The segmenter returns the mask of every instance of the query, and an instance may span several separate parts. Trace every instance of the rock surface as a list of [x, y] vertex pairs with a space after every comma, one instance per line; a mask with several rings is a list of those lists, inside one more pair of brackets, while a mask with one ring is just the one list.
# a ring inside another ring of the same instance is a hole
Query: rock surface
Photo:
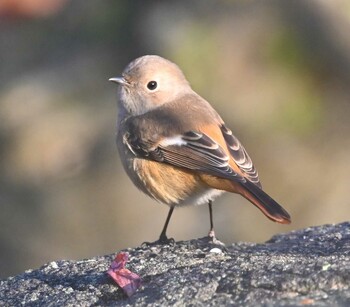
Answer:
[[350, 222], [340, 224], [315, 227], [276, 236], [264, 244], [236, 243], [223, 250], [216, 248], [206, 238], [188, 241], [177, 242], [173, 245], [144, 246], [126, 250], [130, 254], [127, 268], [141, 276], [143, 282], [141, 288], [128, 299], [106, 273], [115, 255], [111, 255], [80, 261], [62, 261], [52, 262], [36, 270], [30, 270], [17, 276], [0, 281], [0, 306], [123, 306], [140, 305], [163, 306], [171, 305], [216, 306], [233, 305], [256, 306], [299, 306], [304, 305], [331, 306], [350, 306]]

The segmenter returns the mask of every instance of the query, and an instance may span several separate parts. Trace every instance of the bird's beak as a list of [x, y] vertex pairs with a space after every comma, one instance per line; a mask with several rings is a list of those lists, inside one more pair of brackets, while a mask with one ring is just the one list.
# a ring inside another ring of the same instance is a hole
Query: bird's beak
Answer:
[[130, 84], [122, 77], [114, 77], [107, 80], [113, 82], [123, 85], [125, 85]]

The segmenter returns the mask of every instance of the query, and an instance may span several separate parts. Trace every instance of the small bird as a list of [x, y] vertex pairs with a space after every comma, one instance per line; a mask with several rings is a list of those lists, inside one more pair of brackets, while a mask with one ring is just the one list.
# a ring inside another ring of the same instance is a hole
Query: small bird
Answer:
[[120, 77], [111, 78], [108, 80], [119, 84], [119, 113], [117, 123], [117, 145], [122, 163], [126, 172], [136, 187], [154, 199], [170, 207], [168, 215], [158, 241], [163, 243], [168, 241], [166, 233], [171, 216], [175, 207], [190, 205], [208, 204], [210, 219], [209, 237], [215, 240], [212, 209], [212, 201], [225, 191], [240, 194], [258, 208], [271, 220], [283, 224], [291, 223], [290, 215], [279, 204], [263, 191], [257, 172], [246, 150], [210, 104], [193, 90], [178, 66], [170, 61], [155, 55], [146, 55], [136, 59], [127, 66]]

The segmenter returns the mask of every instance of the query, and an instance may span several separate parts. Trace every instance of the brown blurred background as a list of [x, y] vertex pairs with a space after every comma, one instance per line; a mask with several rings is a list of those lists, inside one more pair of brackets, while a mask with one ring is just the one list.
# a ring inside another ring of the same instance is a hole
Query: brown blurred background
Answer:
[[[350, 172], [350, 6], [347, 0], [289, 1], [188, 1], [10, 0], [0, 1], [0, 227], [0, 276], [5, 277], [56, 259], [76, 259], [105, 254], [157, 239], [164, 222], [168, 209], [138, 192], [123, 172], [115, 146], [116, 86], [107, 82], [107, 78], [119, 75], [128, 61], [145, 54], [157, 54], [176, 62], [184, 71], [194, 89], [211, 102], [248, 150], [258, 168], [264, 188], [292, 214], [294, 224], [287, 226], [272, 223], [247, 201], [236, 195], [226, 195], [217, 200], [214, 207], [216, 234], [226, 243], [243, 240], [259, 242], [269, 239], [274, 234], [313, 225], [341, 222], [350, 218], [349, 196]], [[185, 208], [175, 211], [168, 234], [178, 240], [206, 236], [209, 226], [207, 206]]]

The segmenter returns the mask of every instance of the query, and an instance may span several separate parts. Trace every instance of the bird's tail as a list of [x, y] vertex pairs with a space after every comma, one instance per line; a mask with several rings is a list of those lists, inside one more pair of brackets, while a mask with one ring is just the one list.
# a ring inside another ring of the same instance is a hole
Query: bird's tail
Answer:
[[240, 193], [247, 199], [257, 207], [270, 219], [278, 223], [287, 224], [291, 223], [291, 218], [287, 211], [281, 206], [273, 199], [260, 188], [253, 183], [247, 180], [246, 182], [242, 183], [243, 189], [240, 189]]

